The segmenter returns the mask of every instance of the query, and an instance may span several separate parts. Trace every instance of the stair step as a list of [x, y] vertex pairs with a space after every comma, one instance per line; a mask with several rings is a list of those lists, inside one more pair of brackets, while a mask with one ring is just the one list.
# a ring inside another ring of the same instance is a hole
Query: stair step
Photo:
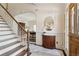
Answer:
[[2, 42], [12, 40], [17, 39], [18, 41], [18, 38], [16, 37], [11, 37], [13, 38], [3, 39], [5, 40], [0, 40], [0, 42]]
[[14, 56], [18, 55], [18, 57], [20, 53], [24, 51], [22, 50], [25, 50], [25, 47], [22, 48], [10, 55], [10, 56]]
[[18, 41], [18, 38], [14, 39], [12, 39], [6, 40], [2, 42], [0, 42], [0, 46], [3, 46], [10, 43]]
[[12, 35], [0, 36], [0, 40], [5, 40], [11, 38], [16, 37], [13, 33]]
[[0, 26], [9, 26], [6, 24], [0, 24]]
[[15, 48], [1, 55], [2, 56], [8, 56], [20, 49], [24, 47], [23, 46], [19, 46]]
[[4, 28], [0, 28], [0, 32], [2, 30], [12, 30], [10, 28], [6, 27]]
[[0, 50], [4, 49], [13, 45], [19, 43], [19, 41], [14, 41], [16, 42], [13, 42], [3, 46], [0, 46]]
[[[12, 49], [16, 49], [16, 47], [20, 46], [20, 43], [18, 43], [16, 44], [11, 46], [4, 49], [0, 50], [0, 56], [5, 56], [2, 54], [6, 54], [6, 52], [9, 53], [12, 51], [14, 50]], [[22, 48], [22, 47], [21, 46], [21, 48]], [[19, 47], [19, 49], [20, 49], [20, 48]]]
[[8, 26], [0, 26], [0, 28], [11, 28]]
[[4, 25], [2, 24], [6, 25], [8, 24], [4, 22], [5, 23], [0, 23], [0, 25]]
[[8, 30], [0, 30], [1, 31], [13, 31], [10, 29]]
[[0, 35], [1, 36], [13, 35], [16, 33], [8, 33], [10, 34], [6, 34]]
[[24, 56], [27, 52], [28, 51], [24, 50], [23, 51], [16, 55], [17, 56]]
[[0, 24], [6, 23], [7, 22], [1, 21], [0, 20]]
[[11, 31], [0, 31], [0, 35], [10, 34], [14, 32]]

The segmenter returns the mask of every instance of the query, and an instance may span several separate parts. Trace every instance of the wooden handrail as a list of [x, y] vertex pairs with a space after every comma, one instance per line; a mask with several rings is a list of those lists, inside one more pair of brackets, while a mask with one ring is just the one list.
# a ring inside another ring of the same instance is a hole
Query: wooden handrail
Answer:
[[[29, 31], [28, 29], [26, 33], [26, 31], [16, 20], [11, 14], [12, 13], [7, 12], [9, 11], [7, 10], [6, 9], [0, 2], [0, 5], [8, 14], [19, 26], [27, 35], [27, 49], [29, 53], [29, 36], [28, 35]], [[28, 52], [27, 56], [29, 54]]]

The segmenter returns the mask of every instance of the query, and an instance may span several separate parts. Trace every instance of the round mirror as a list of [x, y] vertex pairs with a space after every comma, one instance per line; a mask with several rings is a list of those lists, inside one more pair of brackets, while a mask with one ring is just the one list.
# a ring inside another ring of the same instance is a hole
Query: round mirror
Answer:
[[49, 17], [46, 17], [44, 21], [44, 25], [45, 29], [49, 31], [53, 29], [54, 23], [53, 18], [51, 16], [47, 16]]

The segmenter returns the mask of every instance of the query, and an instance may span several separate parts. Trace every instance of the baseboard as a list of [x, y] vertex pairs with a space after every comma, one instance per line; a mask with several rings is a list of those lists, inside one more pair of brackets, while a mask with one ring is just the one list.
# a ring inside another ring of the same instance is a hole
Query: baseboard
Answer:
[[62, 49], [56, 48], [54, 49], [61, 50], [63, 52], [64, 56], [67, 56], [66, 52]]
[[29, 43], [32, 44], [42, 47], [42, 45], [39, 45], [35, 43]]

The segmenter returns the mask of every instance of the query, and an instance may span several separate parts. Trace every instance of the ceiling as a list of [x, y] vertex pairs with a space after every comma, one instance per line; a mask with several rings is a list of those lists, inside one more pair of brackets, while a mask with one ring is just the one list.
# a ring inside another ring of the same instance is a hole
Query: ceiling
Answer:
[[34, 13], [28, 12], [29, 13], [25, 13], [17, 15], [15, 17], [18, 21], [21, 20], [28, 21], [32, 21], [36, 20], [36, 17]]
[[[64, 12], [62, 10], [66, 11], [64, 10], [66, 6], [66, 4], [64, 3], [10, 3], [8, 4], [9, 6], [9, 11], [15, 16], [17, 16], [14, 18], [18, 18], [18, 16], [20, 20], [25, 19], [26, 21], [26, 18], [28, 22], [29, 21], [35, 20], [36, 18], [35, 13], [34, 15], [30, 13], [26, 13], [29, 11], [33, 11], [36, 12], [40, 11], [43, 12], [47, 13], [45, 12], [51, 12], [49, 13], [54, 12], [56, 13], [56, 11], [60, 11]], [[26, 17], [27, 16], [29, 17]], [[31, 20], [29, 20], [29, 19], [30, 19]]]
[[51, 11], [52, 10], [53, 11], [60, 8], [65, 9], [66, 5], [65, 3], [31, 3], [31, 5], [34, 5], [37, 10], [38, 11], [42, 11], [40, 10], [45, 11]]
[[[53, 11], [60, 8], [65, 9], [66, 5], [66, 3], [9, 3], [9, 6], [13, 7], [18, 8], [29, 9], [30, 8], [36, 11], [44, 11], [42, 12], [47, 11], [51, 11], [52, 10]], [[24, 7], [25, 8], [23, 8], [23, 7]]]
[[58, 7], [65, 6], [66, 3], [31, 3], [31, 5], [33, 5], [37, 7], [42, 7], [49, 6], [54, 7], [54, 6]]

